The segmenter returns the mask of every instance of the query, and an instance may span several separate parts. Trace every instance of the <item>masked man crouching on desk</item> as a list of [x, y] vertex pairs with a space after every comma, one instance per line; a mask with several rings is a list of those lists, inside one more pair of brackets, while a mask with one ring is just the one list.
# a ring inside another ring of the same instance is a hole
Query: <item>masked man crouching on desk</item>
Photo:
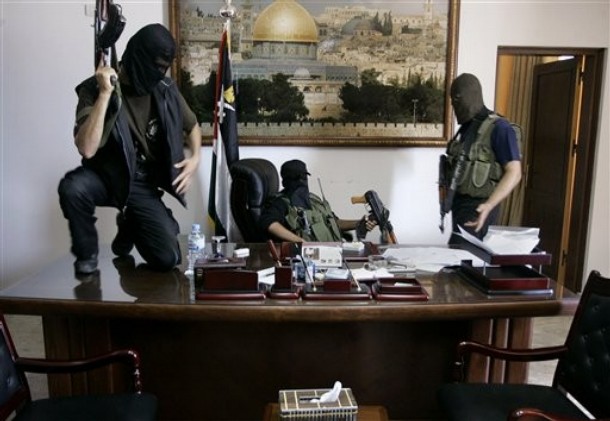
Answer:
[[305, 163], [299, 160], [291, 160], [284, 163], [281, 168], [282, 186], [285, 188], [272, 198], [265, 206], [259, 222], [263, 231], [269, 233], [271, 239], [290, 242], [340, 242], [347, 231], [356, 229], [360, 224], [364, 224], [368, 232], [376, 226], [376, 222], [370, 220], [365, 216], [358, 220], [347, 220], [339, 219], [332, 210], [327, 200], [321, 198], [309, 191], [308, 184], [309, 173]]
[[[118, 232], [112, 244], [112, 253], [123, 257], [128, 256], [134, 246], [149, 266], [154, 270], [169, 271], [181, 262], [181, 254], [177, 237], [179, 225], [161, 199], [165, 190], [185, 206], [184, 196], [190, 185], [199, 163], [201, 134], [195, 115], [185, 102], [174, 81], [165, 75], [175, 56], [176, 46], [171, 33], [160, 24], [151, 24], [140, 29], [128, 42], [117, 73], [112, 67], [105, 67], [101, 61], [94, 76], [84, 81], [76, 88], [78, 99], [74, 141], [82, 160], [82, 165], [66, 174], [59, 184], [58, 190], [62, 211], [68, 222], [72, 243], [71, 250], [77, 259], [74, 264], [75, 274], [94, 274], [98, 269], [98, 235], [95, 225], [95, 209], [99, 206], [108, 206], [120, 209], [117, 217]], [[190, 157], [184, 155], [185, 135]]]

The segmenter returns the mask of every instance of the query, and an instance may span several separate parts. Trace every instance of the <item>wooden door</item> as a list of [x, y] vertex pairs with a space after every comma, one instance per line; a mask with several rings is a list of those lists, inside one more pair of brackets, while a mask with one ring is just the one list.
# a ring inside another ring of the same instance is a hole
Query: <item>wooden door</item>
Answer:
[[535, 226], [540, 228], [540, 247], [553, 255], [553, 264], [542, 269], [546, 274], [561, 283], [565, 282], [565, 269], [571, 212], [571, 204], [576, 156], [576, 145], [580, 96], [580, 58], [537, 65], [534, 71], [532, 94], [530, 140], [528, 144], [528, 160], [526, 169], [523, 226]]

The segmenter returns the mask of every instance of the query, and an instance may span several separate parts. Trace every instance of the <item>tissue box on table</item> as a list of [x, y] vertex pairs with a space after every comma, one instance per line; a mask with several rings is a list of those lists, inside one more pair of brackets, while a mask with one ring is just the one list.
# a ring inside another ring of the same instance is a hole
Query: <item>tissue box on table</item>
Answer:
[[336, 401], [323, 403], [317, 402], [309, 402], [314, 398], [318, 398], [323, 394], [329, 391], [329, 389], [310, 389], [288, 390], [280, 390], [279, 394], [280, 416], [280, 420], [301, 421], [357, 421], [358, 408], [357, 403], [350, 388], [342, 388]]

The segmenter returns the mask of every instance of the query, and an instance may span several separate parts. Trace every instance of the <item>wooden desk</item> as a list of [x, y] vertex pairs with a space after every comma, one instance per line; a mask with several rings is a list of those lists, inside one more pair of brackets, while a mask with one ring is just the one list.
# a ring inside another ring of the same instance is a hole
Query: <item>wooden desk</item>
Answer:
[[[39, 315], [43, 316], [46, 356], [52, 358], [80, 357], [120, 347], [134, 347], [141, 352], [144, 389], [158, 395], [160, 420], [259, 420], [268, 402], [275, 402], [279, 389], [310, 388], [332, 385], [336, 379], [354, 390], [360, 405], [383, 405], [392, 419], [432, 419], [441, 417], [435, 396], [438, 386], [449, 379], [456, 344], [465, 337], [522, 347], [530, 344], [530, 317], [572, 314], [578, 297], [559, 286], [552, 297], [488, 298], [453, 273], [426, 274], [418, 277], [430, 296], [430, 301], [418, 303], [278, 300], [239, 302], [190, 302], [189, 281], [179, 269], [166, 273], [155, 273], [141, 266], [134, 267], [124, 260], [114, 260], [108, 247], [100, 252], [100, 276], [85, 283], [74, 278], [71, 255], [50, 264], [40, 273], [0, 292], [0, 310], [6, 313]], [[51, 394], [114, 390], [117, 386], [113, 372], [101, 371], [87, 376], [51, 376], [49, 384]], [[506, 366], [494, 365], [491, 371], [486, 361], [478, 361], [470, 372], [471, 378], [481, 380], [522, 381], [527, 373], [523, 364]], [[254, 267], [270, 267], [272, 263], [265, 244], [252, 245], [248, 264]]]

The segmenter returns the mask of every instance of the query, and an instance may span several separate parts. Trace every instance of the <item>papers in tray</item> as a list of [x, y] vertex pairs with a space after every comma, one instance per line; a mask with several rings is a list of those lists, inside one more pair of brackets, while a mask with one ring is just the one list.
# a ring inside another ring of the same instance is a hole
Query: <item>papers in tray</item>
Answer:
[[491, 254], [506, 255], [517, 255], [530, 254], [539, 243], [539, 228], [499, 226], [490, 226], [488, 232], [482, 241], [465, 230], [460, 225], [459, 230], [459, 234], [466, 240]]
[[387, 268], [379, 268], [375, 270], [370, 270], [363, 268], [358, 268], [351, 271], [353, 278], [358, 281], [375, 280], [381, 278], [387, 278], [395, 276], [389, 272]]
[[343, 250], [350, 251], [363, 251], [365, 247], [364, 243], [359, 241], [355, 241], [353, 242], [343, 242], [341, 246]]
[[429, 272], [439, 272], [443, 267], [450, 266], [459, 266], [463, 260], [472, 260], [473, 266], [481, 266], [485, 263], [479, 258], [466, 250], [454, 249], [443, 247], [434, 247], [392, 247], [387, 249], [382, 255], [392, 263], [402, 265], [411, 270]]

